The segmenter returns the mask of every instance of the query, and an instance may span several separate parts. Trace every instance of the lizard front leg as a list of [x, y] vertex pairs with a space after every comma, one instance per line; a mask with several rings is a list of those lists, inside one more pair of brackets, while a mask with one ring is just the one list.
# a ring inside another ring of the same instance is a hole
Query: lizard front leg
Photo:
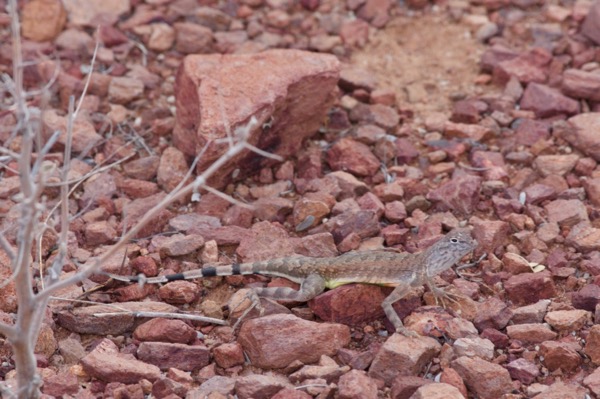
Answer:
[[382, 307], [388, 319], [393, 325], [395, 328], [397, 333], [400, 333], [408, 337], [415, 337], [419, 335], [407, 329], [404, 326], [400, 318], [394, 309], [392, 305], [399, 300], [406, 296], [412, 287], [408, 284], [404, 283], [399, 285], [384, 299], [382, 303]]

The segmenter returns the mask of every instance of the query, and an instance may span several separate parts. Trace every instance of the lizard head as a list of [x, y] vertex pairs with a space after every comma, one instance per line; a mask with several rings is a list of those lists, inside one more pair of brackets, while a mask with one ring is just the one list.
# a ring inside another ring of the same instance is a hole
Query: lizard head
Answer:
[[450, 268], [466, 255], [475, 249], [479, 243], [471, 237], [470, 229], [454, 229], [426, 250], [427, 256], [426, 262], [428, 275], [433, 276], [445, 270]]

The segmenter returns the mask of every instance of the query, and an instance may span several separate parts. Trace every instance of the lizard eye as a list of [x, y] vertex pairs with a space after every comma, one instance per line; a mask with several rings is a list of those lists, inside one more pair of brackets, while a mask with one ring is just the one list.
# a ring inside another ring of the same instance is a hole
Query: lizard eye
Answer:
[[451, 237], [450, 242], [454, 243], [458, 243], [458, 239], [456, 238], [452, 238]]

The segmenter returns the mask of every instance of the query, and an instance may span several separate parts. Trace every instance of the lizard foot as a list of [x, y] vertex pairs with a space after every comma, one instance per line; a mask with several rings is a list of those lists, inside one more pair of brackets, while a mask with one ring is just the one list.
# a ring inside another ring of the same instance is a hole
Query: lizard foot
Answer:
[[415, 338], [420, 337], [420, 335], [413, 331], [406, 328], [407, 327], [402, 326], [398, 326], [397, 328], [396, 326], [396, 333], [398, 333], [410, 338]]
[[244, 296], [244, 298], [231, 307], [230, 315], [234, 313], [238, 308], [242, 307], [246, 300], [250, 300], [250, 305], [245, 309], [243, 311], [241, 315], [237, 319], [233, 327], [234, 332], [240, 324], [245, 318], [253, 309], [257, 309], [261, 317], [264, 313], [264, 308], [261, 306], [259, 297], [254, 290], [249, 290]]
[[429, 287], [434, 296], [436, 303], [436, 305], [440, 306], [440, 302], [443, 308], [447, 308], [445, 301], [446, 300], [460, 306], [458, 299], [463, 295], [452, 293], [433, 285]]

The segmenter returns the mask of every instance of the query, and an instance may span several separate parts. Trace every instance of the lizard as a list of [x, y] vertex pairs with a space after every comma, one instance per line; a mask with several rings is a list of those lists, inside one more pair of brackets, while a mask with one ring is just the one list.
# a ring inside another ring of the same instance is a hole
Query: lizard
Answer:
[[133, 283], [165, 283], [173, 281], [220, 276], [258, 274], [262, 275], [282, 277], [300, 284], [299, 290], [288, 287], [251, 288], [253, 306], [258, 305], [258, 297], [280, 300], [307, 302], [321, 293], [327, 288], [332, 289], [346, 284], [355, 283], [371, 284], [396, 287], [382, 302], [383, 311], [398, 333], [409, 336], [415, 336], [414, 332], [407, 330], [392, 305], [409, 293], [411, 289], [427, 284], [436, 297], [449, 297], [446, 293], [434, 284], [433, 278], [451, 267], [476, 248], [478, 244], [471, 236], [469, 229], [454, 229], [425, 250], [419, 253], [396, 252], [392, 250], [351, 251], [336, 257], [319, 258], [302, 256], [295, 256], [269, 260], [218, 266], [209, 265], [202, 268], [179, 273], [154, 277], [147, 277], [142, 274], [135, 276], [125, 276], [106, 273], [115, 280]]

